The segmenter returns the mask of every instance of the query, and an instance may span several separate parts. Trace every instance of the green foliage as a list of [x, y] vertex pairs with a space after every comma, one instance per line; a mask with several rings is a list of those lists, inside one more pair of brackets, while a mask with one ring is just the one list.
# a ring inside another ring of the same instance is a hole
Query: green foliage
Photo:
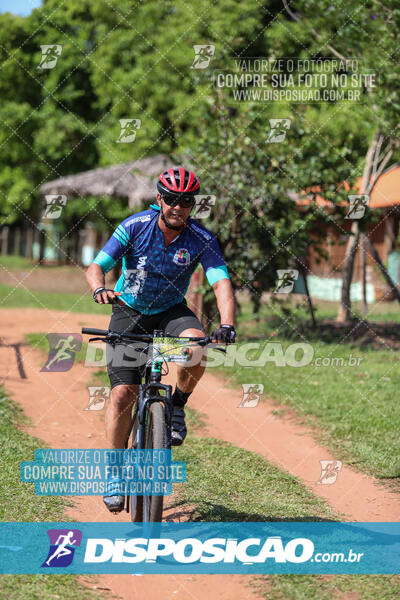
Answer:
[[[296, 256], [302, 260], [310, 245], [320, 254], [324, 233], [315, 229], [315, 222], [326, 221], [343, 231], [343, 201], [346, 191], [338, 185], [346, 179], [352, 187], [361, 175], [366, 149], [377, 129], [390, 136], [398, 121], [400, 66], [395, 57], [400, 21], [400, 12], [394, 0], [381, 5], [377, 0], [341, 2], [297, 0], [293, 19], [276, 0], [261, 4], [256, 0], [227, 0], [210, 5], [207, 0], [189, 4], [185, 0], [133, 3], [129, 0], [72, 0], [60, 5], [58, 0], [45, 0], [27, 19], [0, 14], [0, 45], [3, 64], [0, 74], [0, 89], [3, 100], [0, 112], [0, 221], [9, 223], [24, 219], [38, 219], [44, 207], [38, 191], [42, 182], [69, 174], [164, 152], [189, 159], [202, 178], [202, 191], [217, 196], [217, 209], [213, 211], [209, 226], [217, 233], [229, 264], [235, 286], [249, 289], [257, 310], [261, 291], [269, 289], [275, 284], [276, 269], [294, 266]], [[342, 55], [359, 61], [359, 73], [377, 73], [377, 87], [363, 93], [361, 103], [320, 102], [316, 104], [234, 102], [224, 91], [216, 90], [213, 80], [214, 71], [229, 70], [235, 58], [262, 57], [334, 58], [330, 43]], [[63, 234], [91, 220], [98, 230], [110, 232], [128, 213], [125, 199], [87, 198], [70, 199], [57, 224]], [[337, 206], [333, 215], [313, 202], [299, 212], [292, 197], [312, 188]], [[192, 69], [193, 44], [214, 43], [216, 52], [209, 69]], [[292, 120], [284, 143], [267, 143], [268, 119], [284, 117]], [[62, 52], [54, 69], [38, 69], [41, 44], [61, 44]], [[116, 143], [120, 132], [119, 119], [137, 118], [142, 121], [133, 144]]]

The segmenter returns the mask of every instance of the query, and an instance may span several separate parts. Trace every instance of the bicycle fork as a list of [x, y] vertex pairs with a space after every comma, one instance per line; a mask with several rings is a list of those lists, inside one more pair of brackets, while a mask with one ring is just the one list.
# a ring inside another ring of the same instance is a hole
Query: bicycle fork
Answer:
[[[171, 447], [171, 433], [172, 411], [171, 397], [172, 395], [172, 386], [154, 382], [146, 384], [142, 384], [139, 389], [138, 427], [137, 436], [137, 449], [144, 449], [146, 418], [151, 403], [156, 402], [162, 403], [164, 407], [166, 434], [166, 446], [169, 450]], [[165, 391], [165, 396], [159, 395], [158, 391]]]

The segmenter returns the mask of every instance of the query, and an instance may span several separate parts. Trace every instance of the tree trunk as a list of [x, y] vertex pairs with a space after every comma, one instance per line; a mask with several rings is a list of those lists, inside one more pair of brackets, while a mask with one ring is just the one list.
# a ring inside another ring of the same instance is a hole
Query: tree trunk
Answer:
[[351, 308], [350, 291], [353, 273], [354, 261], [358, 245], [360, 234], [358, 221], [354, 221], [351, 228], [351, 235], [347, 244], [343, 270], [341, 302], [337, 318], [337, 321], [344, 324], [350, 320]]
[[39, 234], [39, 263], [43, 265], [45, 248], [46, 236], [45, 231], [42, 229], [40, 229]]
[[[336, 321], [344, 324], [350, 320], [351, 310], [350, 289], [353, 276], [354, 262], [355, 257], [358, 246], [360, 234], [360, 229], [358, 220], [354, 220], [351, 227], [351, 234], [347, 243], [343, 269], [342, 284], [341, 301]], [[365, 165], [362, 179], [361, 194], [368, 193], [371, 176], [373, 170], [375, 153], [381, 137], [379, 131], [375, 136], [370, 145], [367, 152]]]
[[400, 293], [396, 285], [391, 278], [388, 272], [382, 262], [377, 251], [370, 240], [366, 235], [365, 237], [371, 251], [371, 253], [378, 266], [380, 270], [387, 282], [390, 288], [394, 293], [394, 294], [399, 303], [400, 301]]
[[8, 245], [9, 237], [9, 227], [5, 225], [2, 229], [1, 234], [1, 253], [2, 255], [6, 255], [8, 254], [8, 250], [9, 244]]
[[307, 269], [304, 265], [304, 259], [296, 262], [296, 266], [304, 280], [304, 284], [307, 300], [311, 318], [312, 324], [312, 328], [315, 329], [316, 327], [316, 322], [314, 309], [311, 298], [308, 285], [307, 278]]
[[33, 228], [32, 226], [28, 226], [25, 231], [25, 243], [24, 256], [30, 259], [32, 259], [34, 232]]
[[367, 299], [367, 295], [366, 272], [366, 235], [362, 235], [362, 290], [363, 312], [363, 316], [366, 317], [368, 310]]

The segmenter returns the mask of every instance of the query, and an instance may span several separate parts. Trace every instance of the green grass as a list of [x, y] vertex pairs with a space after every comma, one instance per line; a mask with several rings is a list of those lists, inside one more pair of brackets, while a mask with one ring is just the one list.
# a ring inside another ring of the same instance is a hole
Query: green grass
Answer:
[[[313, 342], [314, 358], [310, 364], [302, 367], [278, 366], [273, 362], [267, 362], [264, 367], [239, 366], [217, 368], [218, 372], [229, 378], [233, 385], [252, 382], [264, 384], [264, 395], [275, 399], [279, 404], [292, 408], [312, 426], [316, 426], [320, 440], [334, 450], [336, 456], [379, 478], [398, 478], [400, 474], [400, 439], [398, 433], [400, 426], [400, 406], [397, 400], [400, 378], [398, 354], [393, 351], [378, 351], [357, 346]], [[317, 357], [342, 359], [348, 363], [350, 356], [361, 360], [357, 366], [313, 366]], [[281, 341], [284, 351], [289, 346], [289, 341]], [[252, 358], [252, 352], [248, 352], [248, 358]], [[261, 353], [253, 353], [253, 359]], [[274, 337], [270, 342], [280, 341]]]
[[32, 259], [27, 258], [19, 256], [9, 255], [0, 255], [0, 269], [3, 265], [7, 270], [18, 270], [20, 269], [25, 270], [25, 269], [29, 270], [33, 268], [37, 263]]
[[[282, 520], [307, 521], [336, 520], [337, 518], [322, 500], [318, 499], [301, 484], [299, 480], [275, 467], [256, 454], [233, 446], [222, 441], [208, 438], [194, 438], [190, 433], [185, 443], [181, 448], [174, 449], [174, 460], [184, 460], [187, 464], [187, 480], [185, 484], [176, 485], [177, 499], [172, 506], [191, 509], [193, 521], [273, 521]], [[390, 575], [334, 575], [330, 576], [308, 575], [269, 575], [250, 579], [250, 585], [255, 587], [260, 594], [269, 600], [331, 600], [335, 598], [359, 598], [363, 600], [387, 600], [400, 596], [400, 577]]]
[[[320, 442], [328, 446], [335, 452], [335, 456], [378, 478], [396, 481], [400, 474], [400, 466], [398, 458], [400, 454], [400, 404], [394, 401], [400, 384], [399, 361], [395, 352], [366, 349], [359, 346], [330, 344], [321, 342], [313, 342], [314, 356], [310, 365], [302, 367], [278, 366], [273, 362], [267, 362], [264, 367], [235, 366], [216, 369], [209, 367], [209, 372], [220, 373], [229, 379], [232, 386], [244, 383], [260, 383], [264, 385], [264, 395], [273, 399], [279, 404], [296, 410], [297, 414], [316, 430]], [[26, 335], [26, 341], [47, 355], [48, 351], [47, 337], [43, 334], [36, 333]], [[342, 359], [347, 365], [350, 358], [357, 359], [357, 365], [349, 366], [332, 365], [324, 367], [313, 364], [317, 358]], [[110, 385], [105, 368], [93, 373], [91, 385]], [[84, 361], [87, 346], [85, 342], [75, 360]], [[246, 355], [248, 359], [257, 358], [261, 353], [255, 349]], [[284, 353], [291, 342], [281, 341]], [[279, 342], [273, 337], [269, 342]]]
[[19, 473], [20, 461], [34, 460], [34, 450], [43, 447], [43, 442], [24, 433], [16, 426], [28, 423], [27, 418], [23, 415], [22, 410], [0, 389], [0, 436], [2, 451], [0, 457], [0, 521], [41, 521], [52, 520], [56, 521], [62, 519], [66, 501], [58, 497], [35, 496], [33, 485], [21, 482]]
[[184, 460], [187, 464], [187, 482], [178, 488], [179, 502], [196, 505], [194, 520], [205, 521], [265, 521], [288, 520], [307, 520], [314, 521], [335, 519], [334, 515], [325, 502], [310, 493], [298, 479], [274, 466], [255, 453], [241, 449], [218, 439], [189, 436], [182, 447], [174, 449], [174, 460]]
[[[200, 430], [203, 424], [202, 416], [189, 408], [187, 412], [187, 420], [190, 433], [184, 445], [174, 449], [174, 460], [184, 460], [187, 464], [187, 481], [182, 485], [176, 485], [173, 506], [177, 508], [186, 506], [193, 511], [192, 519], [204, 521], [228, 521], [307, 520], [314, 521], [339, 519], [326, 503], [309, 492], [299, 480], [275, 467], [256, 454], [215, 439], [193, 437], [193, 433]], [[327, 576], [275, 575], [251, 579], [252, 583], [264, 597], [270, 600], [308, 600], [312, 598], [320, 600], [349, 596], [366, 600], [387, 599], [400, 595], [400, 579], [395, 576]], [[93, 373], [93, 384], [108, 384], [107, 374], [103, 368]], [[42, 339], [39, 345], [43, 351], [47, 351]], [[35, 336], [30, 339], [35, 344]]]
[[[53, 496], [35, 496], [33, 484], [24, 483], [20, 481], [20, 461], [34, 460], [34, 449], [46, 447], [45, 443], [21, 431], [18, 427], [29, 422], [20, 409], [0, 388], [0, 445], [2, 449], [0, 456], [0, 521], [14, 522], [25, 521], [68, 521], [64, 515], [65, 508], [70, 504], [64, 498]], [[89, 598], [98, 598], [99, 594], [94, 592], [77, 581], [76, 577], [72, 575], [61, 575], [57, 576], [49, 575], [2, 575], [1, 580], [2, 588], [0, 596], [9, 600], [16, 600], [58, 598], [62, 599], [67, 597], [73, 600], [85, 600]]]
[[[290, 298], [286, 302], [282, 301], [276, 302], [269, 300], [262, 303], [258, 316], [256, 316], [251, 303], [245, 299], [240, 302], [240, 309], [237, 313], [237, 329], [242, 338], [253, 337], [263, 338], [269, 336], [272, 331], [276, 330], [281, 335], [290, 336], [297, 328], [310, 324], [310, 315], [305, 297]], [[391, 322], [400, 323], [400, 305], [396, 302], [377, 302], [368, 306], [367, 320], [374, 322]], [[314, 299], [313, 302], [317, 323], [327, 319], [335, 320], [338, 312], [338, 303]], [[358, 302], [352, 305], [352, 319], [362, 318], [362, 304]], [[289, 310], [292, 311], [289, 317]]]
[[270, 575], [256, 578], [254, 585], [267, 600], [330, 600], [334, 599], [363, 600], [390, 600], [399, 597], [400, 591], [399, 577], [394, 575], [331, 575], [327, 576], [315, 575]]
[[62, 292], [58, 293], [51, 293], [35, 291], [17, 287], [0, 284], [0, 308], [36, 308], [52, 310], [61, 310], [75, 312], [102, 314], [111, 314], [111, 306], [99, 305], [93, 302], [92, 296], [89, 291], [83, 295]]

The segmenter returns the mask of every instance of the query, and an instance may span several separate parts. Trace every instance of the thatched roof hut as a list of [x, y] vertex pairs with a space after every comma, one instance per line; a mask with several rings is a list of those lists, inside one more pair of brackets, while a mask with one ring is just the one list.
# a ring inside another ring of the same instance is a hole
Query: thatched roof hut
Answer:
[[68, 197], [101, 196], [109, 195], [114, 197], [127, 198], [131, 209], [135, 208], [144, 201], [153, 199], [155, 195], [155, 183], [159, 173], [175, 165], [167, 155], [156, 155], [128, 163], [87, 171], [63, 177], [46, 183], [41, 186], [40, 190], [43, 195], [54, 194], [64, 194]]

